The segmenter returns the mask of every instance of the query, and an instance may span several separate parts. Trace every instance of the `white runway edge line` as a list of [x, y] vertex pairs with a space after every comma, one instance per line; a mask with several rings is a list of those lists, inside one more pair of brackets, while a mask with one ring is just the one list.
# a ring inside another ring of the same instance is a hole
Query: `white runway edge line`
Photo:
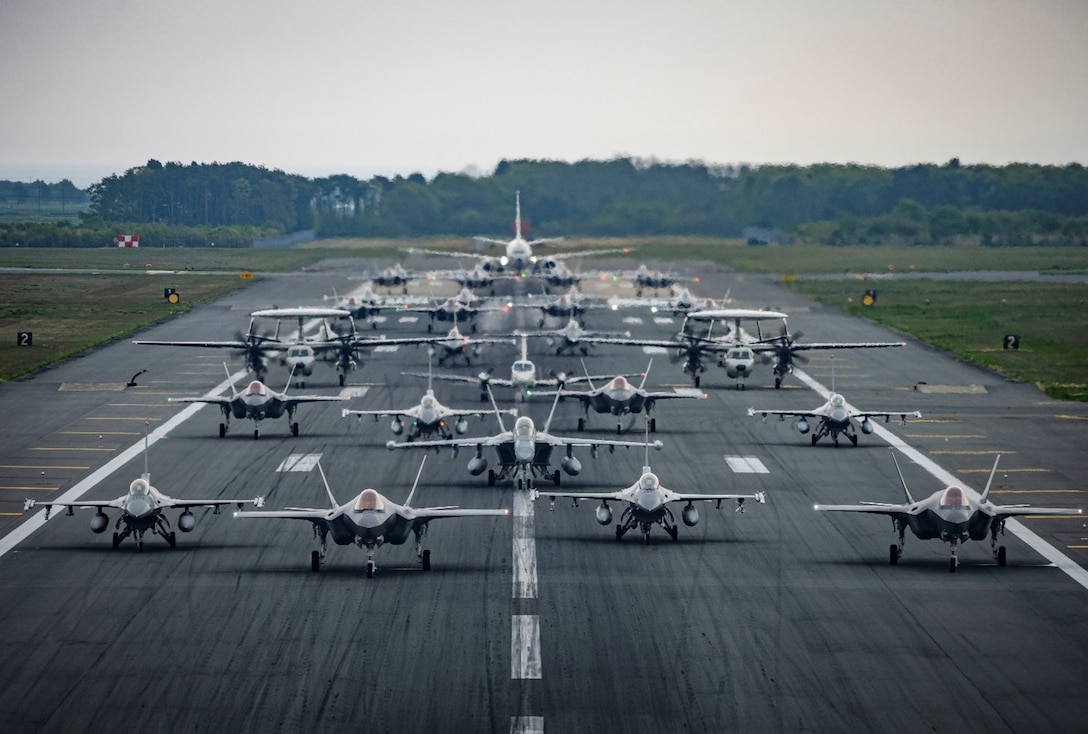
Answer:
[[[141, 436], [139, 441], [123, 451], [106, 464], [86, 477], [56, 499], [51, 504], [59, 504], [76, 501], [126, 463], [139, 456], [144, 448], [144, 440]], [[29, 518], [6, 536], [0, 539], [0, 557], [11, 551], [34, 532], [46, 524], [44, 509]], [[193, 403], [149, 433], [148, 444], [152, 446], [206, 405], [201, 403]], [[218, 394], [228, 389], [232, 383], [226, 379], [207, 394]], [[242, 380], [248, 373], [247, 369], [231, 375], [230, 380]]]
[[[1088, 589], [1088, 572], [1020, 522], [1010, 518], [1005, 525], [1008, 532], [1021, 540], [1065, 573], [1083, 588]], [[947, 485], [955, 485], [963, 487], [974, 500], [980, 499], [980, 494], [949, 472], [879, 424], [874, 423], [875, 433], [893, 447], [899, 450], [941, 482]], [[827, 400], [830, 391], [799, 369], [794, 369], [793, 375]]]

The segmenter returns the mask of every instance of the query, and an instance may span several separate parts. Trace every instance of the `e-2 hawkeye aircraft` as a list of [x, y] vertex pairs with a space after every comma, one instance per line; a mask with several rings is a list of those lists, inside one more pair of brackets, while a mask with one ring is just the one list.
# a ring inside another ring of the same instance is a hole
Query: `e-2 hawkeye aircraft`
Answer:
[[376, 569], [373, 556], [378, 547], [386, 543], [401, 545], [414, 533], [418, 561], [425, 572], [431, 569], [430, 549], [423, 549], [423, 539], [431, 520], [459, 517], [509, 516], [509, 509], [464, 509], [450, 506], [423, 508], [412, 507], [411, 503], [425, 462], [425, 456], [408, 496], [403, 505], [397, 504], [372, 488], [364, 489], [350, 501], [344, 504], [337, 503], [319, 462], [317, 466], [331, 505], [326, 509], [290, 507], [277, 511], [252, 511], [236, 512], [234, 517], [305, 520], [312, 523], [320, 547], [311, 552], [311, 571], [318, 572], [325, 559], [328, 536], [338, 545], [356, 545], [367, 550], [367, 577], [372, 578]]
[[[617, 447], [642, 447], [645, 443], [597, 439], [571, 438], [549, 434], [548, 430], [558, 402], [557, 394], [543, 429], [538, 429], [530, 416], [520, 416], [515, 421], [512, 430], [506, 430], [489, 386], [488, 391], [500, 429], [498, 434], [486, 437], [407, 442], [388, 441], [387, 446], [390, 450], [405, 448], [439, 449], [450, 446], [455, 457], [460, 448], [475, 448], [475, 454], [466, 467], [471, 475], [478, 476], [487, 470], [489, 486], [508, 478], [516, 480], [518, 489], [532, 488], [534, 477], [545, 477], [559, 487], [561, 480], [560, 469], [550, 470], [550, 460], [553, 449], [559, 447], [566, 448], [566, 455], [560, 462], [561, 467], [570, 477], [581, 473], [582, 463], [572, 454], [575, 447], [590, 448], [592, 458], [597, 457], [599, 447], [606, 446], [612, 452]], [[496, 450], [500, 471], [488, 470], [488, 462], [483, 453], [484, 447], [492, 447]], [[658, 450], [663, 446], [659, 440], [651, 445]]]
[[967, 488], [953, 485], [937, 491], [928, 497], [917, 501], [912, 497], [893, 452], [893, 459], [907, 500], [905, 504], [874, 502], [864, 502], [854, 505], [814, 505], [816, 511], [856, 512], [889, 515], [898, 534], [898, 543], [889, 546], [889, 563], [895, 566], [903, 555], [905, 530], [909, 527], [918, 539], [939, 539], [950, 544], [949, 572], [955, 572], [959, 564], [957, 546], [968, 540], [983, 540], [989, 533], [993, 557], [998, 566], [1005, 567], [1007, 559], [1006, 547], [998, 544], [997, 535], [1004, 532], [1005, 523], [1010, 517], [1036, 515], [1081, 515], [1081, 509], [1032, 507], [1024, 504], [1008, 505], [997, 505], [987, 499], [1001, 455], [997, 455], [983, 493], [979, 496]]
[[109, 518], [105, 511], [113, 508], [120, 511], [112, 538], [113, 548], [117, 548], [123, 540], [131, 535], [135, 537], [137, 550], [143, 551], [143, 538], [146, 530], [161, 536], [172, 548], [176, 547], [176, 536], [163, 510], [178, 508], [183, 510], [177, 521], [178, 528], [185, 533], [192, 531], [196, 523], [196, 518], [191, 509], [198, 507], [212, 507], [214, 514], [219, 514], [221, 506], [234, 504], [239, 508], [250, 502], [259, 508], [264, 506], [264, 497], [257, 497], [251, 500], [233, 499], [206, 499], [186, 500], [169, 497], [152, 485], [148, 465], [149, 441], [145, 425], [144, 472], [140, 477], [131, 482], [127, 493], [113, 500], [62, 502], [39, 502], [27, 498], [23, 511], [28, 511], [38, 504], [44, 505], [46, 521], [54, 506], [64, 507], [68, 516], [74, 515], [74, 508], [94, 508], [96, 512], [90, 520], [91, 531], [97, 534], [105, 532], [109, 525]]

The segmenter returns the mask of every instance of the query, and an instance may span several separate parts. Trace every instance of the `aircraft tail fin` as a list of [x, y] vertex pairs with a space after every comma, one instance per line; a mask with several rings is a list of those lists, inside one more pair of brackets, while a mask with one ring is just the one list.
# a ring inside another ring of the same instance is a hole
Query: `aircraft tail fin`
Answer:
[[520, 207], [520, 189], [516, 193], [515, 229], [515, 239], [522, 239], [522, 229]]
[[910, 493], [900, 468], [894, 452], [892, 453], [893, 461], [895, 464], [897, 472], [901, 481], [908, 503], [914, 503], [914, 500]]
[[549, 429], [551, 421], [553, 417], [560, 398], [564, 386], [563, 383], [558, 383], [553, 404], [544, 425], [543, 431], [547, 433]]
[[980, 498], [980, 502], [986, 502], [996, 471], [1001, 455], [997, 454], [995, 458], [994, 464], [984, 490]]
[[316, 464], [325, 489], [331, 503], [331, 507], [335, 509], [339, 504], [335, 498], [319, 460], [318, 460]]
[[417, 474], [411, 490], [404, 504], [404, 507], [410, 507], [412, 499], [416, 490], [427, 457], [425, 454], [417, 472]]
[[639, 385], [639, 390], [643, 390], [648, 377], [652, 364], [653, 360], [651, 356], [647, 368], [643, 375], [642, 380]]

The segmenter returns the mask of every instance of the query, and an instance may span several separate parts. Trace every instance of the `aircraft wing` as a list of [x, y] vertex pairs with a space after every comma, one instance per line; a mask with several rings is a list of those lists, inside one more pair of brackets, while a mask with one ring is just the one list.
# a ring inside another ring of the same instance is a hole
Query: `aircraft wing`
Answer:
[[198, 499], [194, 500], [169, 498], [163, 497], [162, 507], [171, 508], [212, 507], [231, 505], [237, 505], [240, 509], [243, 505], [252, 504], [256, 506], [263, 506], [265, 500], [261, 497], [245, 500], [241, 499], [209, 500], [205, 500]]
[[122, 509], [128, 496], [122, 496], [112, 500], [63, 502], [65, 503], [53, 502], [39, 502], [35, 500], [28, 500], [24, 509], [28, 510], [38, 505], [45, 506], [47, 519], [53, 507], [78, 508], [107, 508]]
[[479, 375], [474, 376], [466, 375], [438, 374], [427, 375], [427, 373], [415, 372], [402, 372], [401, 374], [406, 376], [429, 377], [434, 380], [441, 380], [454, 382], [458, 382], [480, 386], [487, 383], [509, 387], [513, 385], [509, 379], [497, 377], [488, 377], [482, 380]]
[[[491, 436], [472, 438], [459, 438], [444, 440], [440, 439], [432, 440], [421, 440], [406, 442], [387, 441], [386, 447], [391, 450], [398, 448], [442, 448], [446, 447], [457, 448], [474, 448], [478, 446], [494, 446], [513, 442], [513, 433], [508, 431]], [[640, 446], [643, 444], [635, 444]]]
[[[854, 342], [850, 343], [792, 343], [790, 347], [792, 351], [852, 349], [857, 348], [877, 348], [900, 347], [906, 346], [906, 342]], [[773, 342], [781, 340], [771, 339], [761, 343], [750, 343], [745, 345], [757, 353], [774, 352], [779, 347]]]
[[762, 504], [766, 502], [764, 493], [760, 492], [749, 494], [726, 493], [720, 494], [681, 493], [670, 490], [673, 496], [672, 501], [696, 501], [703, 500], [707, 501], [722, 500], [746, 500], [750, 499]]
[[769, 410], [749, 408], [748, 415], [751, 416], [759, 415], [764, 418], [769, 415], [777, 415], [785, 417], [810, 418], [816, 419], [824, 417], [823, 411], [809, 410], [807, 411], [803, 410], [796, 411], [786, 410]]
[[[230, 348], [242, 350], [249, 349], [251, 345], [244, 341], [167, 341], [145, 340], [135, 340], [132, 344], [143, 345], [174, 346], [189, 347], [214, 348]], [[263, 342], [272, 343], [280, 343], [278, 339], [268, 338], [254, 337]]]
[[427, 522], [434, 519], [462, 517], [501, 516], [508, 516], [511, 512], [507, 509], [466, 509], [454, 507], [436, 507], [434, 508], [411, 508], [415, 520], [421, 522]]
[[874, 417], [881, 417], [889, 420], [893, 417], [897, 416], [905, 422], [906, 416], [911, 416], [917, 418], [921, 418], [921, 411], [852, 411], [850, 416], [862, 420]]
[[874, 502], [851, 505], [813, 505], [816, 511], [856, 512], [874, 514], [881, 514], [899, 518], [905, 518], [910, 515], [912, 506], [918, 506], [918, 502], [913, 505], [903, 504], [881, 503]]
[[[553, 446], [570, 446], [582, 448], [595, 448], [600, 446], [632, 448], [645, 448], [647, 444], [642, 441], [638, 442], [628, 441], [564, 437], [551, 434], [539, 430], [535, 433], [537, 442], [543, 442]], [[649, 445], [659, 451], [664, 445], [659, 439]]]
[[566, 498], [590, 500], [612, 500], [617, 502], [626, 500], [626, 490], [612, 492], [572, 492], [540, 491], [536, 492], [537, 497], [560, 498]]
[[223, 405], [230, 405], [233, 398], [225, 396], [204, 396], [200, 397], [192, 397], [168, 398], [168, 402], [175, 403], [205, 403]]
[[992, 508], [992, 513], [995, 519], [1002, 519], [1013, 516], [1050, 515], [1081, 515], [1083, 510], [1072, 508], [1053, 508], [1037, 507], [1022, 505], [994, 505]]
[[302, 395], [296, 396], [292, 395], [290, 396], [285, 396], [282, 402], [286, 405], [296, 405], [306, 403], [344, 401], [350, 400], [350, 396], [330, 396], [308, 395]]
[[317, 523], [325, 522], [331, 510], [327, 509], [293, 508], [275, 511], [240, 511], [234, 513], [234, 517], [251, 518], [265, 518], [306, 520]]

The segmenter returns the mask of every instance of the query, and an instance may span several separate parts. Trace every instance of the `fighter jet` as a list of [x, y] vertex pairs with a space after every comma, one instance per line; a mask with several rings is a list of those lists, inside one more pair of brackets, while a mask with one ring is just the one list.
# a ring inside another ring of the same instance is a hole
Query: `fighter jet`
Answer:
[[567, 353], [573, 356], [576, 350], [580, 352], [582, 356], [587, 356], [589, 351], [589, 344], [595, 343], [600, 339], [622, 339], [631, 337], [630, 331], [620, 332], [592, 331], [584, 329], [576, 319], [572, 317], [563, 328], [530, 332], [514, 332], [519, 336], [523, 334], [530, 338], [544, 338], [548, 346], [554, 348], [557, 356]]
[[1004, 567], [1007, 561], [1006, 548], [998, 545], [997, 537], [1003, 530], [1008, 517], [1035, 515], [1082, 515], [1081, 509], [1031, 507], [1027, 505], [996, 505], [987, 499], [1000, 457], [998, 454], [981, 497], [966, 487], [951, 485], [919, 501], [915, 501], [908, 489], [897, 461], [893, 452], [893, 458], [907, 500], [905, 504], [866, 502], [855, 505], [814, 505], [817, 511], [857, 512], [889, 515], [898, 534], [898, 543], [889, 546], [889, 564], [896, 565], [903, 554], [905, 530], [909, 527], [918, 539], [939, 539], [950, 544], [949, 572], [956, 572], [958, 564], [957, 546], [969, 539], [979, 541], [990, 535], [992, 555], [998, 566]]
[[[451, 424], [456, 434], [465, 434], [468, 429], [467, 419], [472, 416], [483, 418], [490, 410], [459, 410], [443, 406], [435, 396], [429, 382], [428, 387], [419, 404], [405, 409], [367, 410], [342, 409], [342, 417], [357, 416], [361, 419], [365, 415], [373, 416], [376, 422], [379, 418], [393, 416], [393, 421], [390, 427], [394, 435], [400, 436], [405, 431], [405, 423], [410, 421], [406, 440], [410, 442], [418, 439], [437, 434], [443, 439], [450, 439], [454, 437], [450, 430]], [[517, 409], [510, 409], [503, 412], [513, 416], [517, 415]]]
[[905, 425], [907, 415], [920, 418], [922, 414], [918, 411], [860, 411], [849, 404], [843, 396], [832, 389], [827, 400], [823, 405], [809, 411], [773, 410], [748, 408], [748, 416], [759, 414], [765, 422], [767, 415], [778, 415], [780, 421], [789, 416], [798, 418], [797, 429], [801, 434], [808, 434], [811, 428], [809, 420], [816, 420], [816, 429], [811, 438], [811, 444], [815, 445], [822, 437], [829, 436], [837, 447], [840, 434], [846, 437], [856, 447], [859, 440], [854, 425], [858, 421], [861, 432], [867, 435], [872, 433], [874, 429], [872, 418], [883, 417], [886, 424], [893, 415], [898, 415]]
[[425, 508], [415, 508], [410, 505], [426, 460], [424, 459], [408, 496], [403, 505], [397, 504], [373, 488], [365, 488], [352, 500], [344, 504], [339, 504], [333, 494], [320, 463], [316, 464], [332, 507], [326, 509], [289, 507], [279, 511], [255, 511], [235, 512], [235, 518], [273, 518], [311, 521], [320, 547], [311, 552], [311, 571], [318, 572], [325, 560], [328, 536], [338, 545], [356, 545], [367, 550], [367, 577], [372, 578], [376, 569], [373, 557], [375, 550], [385, 543], [400, 545], [407, 541], [410, 534], [414, 534], [418, 561], [425, 572], [431, 569], [430, 549], [423, 549], [423, 540], [429, 522], [436, 519], [460, 517], [509, 516], [508, 509], [463, 509], [449, 506]]
[[[251, 381], [244, 392], [236, 391], [228, 369], [227, 372], [233, 394], [229, 397], [208, 395], [199, 397], [168, 398], [168, 402], [185, 403], [195, 402], [219, 405], [225, 420], [219, 424], [219, 437], [225, 437], [231, 416], [240, 419], [249, 419], [257, 423], [262, 420], [279, 418], [286, 414], [290, 423], [290, 429], [293, 436], [298, 436], [299, 428], [298, 423], [293, 421], [294, 413], [299, 404], [318, 402], [345, 401], [350, 399], [345, 396], [332, 396], [310, 395], [288, 396], [285, 388], [283, 393], [276, 392], [259, 380]], [[255, 426], [253, 436], [255, 440], [259, 438], [259, 429]], [[288, 387], [292, 378], [288, 378]]]
[[[520, 337], [520, 357], [511, 364], [510, 379], [494, 377], [491, 369], [481, 372], [475, 376], [444, 374], [436, 374], [431, 377], [436, 380], [440, 380], [473, 384], [477, 384], [480, 389], [480, 402], [488, 401], [489, 385], [499, 385], [511, 387], [522, 402], [526, 402], [537, 386], [556, 387], [560, 385], [582, 382], [588, 379], [609, 379], [610, 375], [598, 375], [582, 377], [558, 373], [553, 377], [540, 377], [535, 363], [528, 358], [527, 340], [528, 332], [515, 332], [515, 336]], [[428, 373], [402, 372], [403, 375], [427, 377]]]
[[392, 266], [384, 269], [379, 273], [371, 278], [372, 283], [377, 286], [390, 288], [400, 286], [403, 293], [407, 294], [407, 284], [417, 276], [405, 270], [400, 263], [396, 263]]
[[[684, 399], [706, 399], [706, 394], [695, 394], [655, 391], [647, 391], [644, 386], [652, 365], [651, 359], [639, 385], [634, 387], [624, 375], [617, 375], [600, 387], [594, 386], [583, 361], [582, 366], [586, 372], [590, 390], [581, 392], [560, 390], [556, 392], [545, 391], [537, 394], [542, 395], [553, 395], [561, 393], [562, 398], [574, 398], [580, 400], [586, 416], [578, 419], [578, 432], [584, 431], [591, 407], [597, 414], [610, 414], [618, 417], [646, 412], [648, 432], [656, 432], [656, 418], [650, 415], [657, 400]], [[617, 433], [622, 433], [622, 424], [617, 421]]]
[[353, 291], [347, 295], [341, 295], [334, 292], [332, 296], [323, 296], [324, 302], [332, 301], [336, 308], [349, 311], [355, 321], [367, 321], [373, 330], [378, 328], [379, 317], [382, 311], [402, 310], [411, 305], [419, 305], [428, 303], [429, 299], [424, 296], [402, 296], [380, 295], [374, 292], [372, 285], [368, 283], [361, 288]]
[[673, 513], [667, 505], [671, 502], [687, 502], [681, 512], [681, 517], [685, 525], [693, 528], [699, 521], [698, 509], [694, 505], [694, 501], [716, 501], [719, 510], [722, 501], [731, 499], [736, 501], [736, 513], [744, 512], [746, 499], [765, 504], [765, 493], [741, 494], [725, 493], [719, 494], [683, 493], [670, 490], [662, 486], [658, 477], [651, 469], [648, 462], [643, 466], [641, 477], [632, 485], [617, 492], [573, 492], [539, 491], [533, 494], [549, 498], [552, 511], [557, 497], [570, 497], [576, 507], [579, 500], [600, 500], [601, 504], [596, 508], [596, 519], [602, 526], [612, 523], [613, 514], [608, 502], [627, 503], [616, 527], [616, 540], [620, 541], [629, 529], [641, 528], [646, 544], [650, 544], [650, 531], [654, 524], [660, 525], [675, 542], [678, 538], [678, 530]]
[[[145, 432], [144, 471], [141, 477], [132, 481], [127, 493], [113, 500], [64, 502], [44, 502], [47, 521], [54, 506], [64, 507], [68, 516], [74, 515], [74, 508], [92, 508], [96, 510], [90, 522], [91, 531], [97, 534], [105, 532], [109, 524], [109, 518], [104, 510], [115, 509], [120, 511], [112, 538], [113, 548], [117, 548], [125, 538], [134, 535], [138, 551], [143, 551], [143, 538], [146, 530], [161, 536], [173, 549], [176, 545], [176, 536], [163, 510], [178, 508], [183, 510], [177, 521], [178, 527], [182, 532], [190, 532], [195, 527], [196, 518], [191, 509], [195, 507], [213, 507], [213, 514], [218, 514], [221, 506], [233, 504], [240, 508], [250, 501], [257, 507], [263, 507], [265, 501], [261, 496], [251, 500], [223, 499], [181, 500], [167, 496], [152, 485], [148, 465], [149, 439]], [[32, 499], [27, 499], [23, 511], [31, 510], [38, 503]]]
[[[560, 462], [563, 471], [574, 477], [581, 472], [581, 462], [572, 454], [575, 447], [589, 447], [593, 458], [597, 457], [599, 447], [606, 446], [612, 451], [617, 447], [643, 447], [644, 443], [596, 439], [592, 440], [562, 437], [550, 434], [547, 430], [554, 414], [557, 397], [543, 429], [538, 429], [531, 417], [521, 416], [517, 418], [511, 431], [506, 430], [500, 414], [488, 387], [488, 391], [500, 429], [499, 433], [489, 437], [407, 442], [388, 441], [387, 446], [390, 450], [401, 448], [452, 448], [455, 457], [459, 448], [475, 448], [475, 454], [466, 467], [471, 475], [478, 476], [487, 470], [489, 486], [508, 478], [516, 480], [518, 489], [533, 488], [533, 477], [549, 478], [557, 487], [561, 482], [560, 469], [551, 470], [549, 465], [553, 448], [560, 447], [566, 448], [566, 455]], [[488, 467], [488, 461], [483, 455], [483, 447], [494, 447], [498, 455], [499, 473]], [[652, 445], [659, 450], [663, 444], [656, 440]]]
[[477, 329], [475, 318], [482, 311], [500, 311], [505, 310], [505, 306], [497, 303], [487, 304], [467, 288], [463, 288], [457, 295], [445, 299], [436, 305], [414, 305], [406, 307], [405, 311], [428, 313], [430, 320], [427, 331], [433, 331], [435, 321], [456, 323], [468, 322], [471, 330], [474, 334]]

